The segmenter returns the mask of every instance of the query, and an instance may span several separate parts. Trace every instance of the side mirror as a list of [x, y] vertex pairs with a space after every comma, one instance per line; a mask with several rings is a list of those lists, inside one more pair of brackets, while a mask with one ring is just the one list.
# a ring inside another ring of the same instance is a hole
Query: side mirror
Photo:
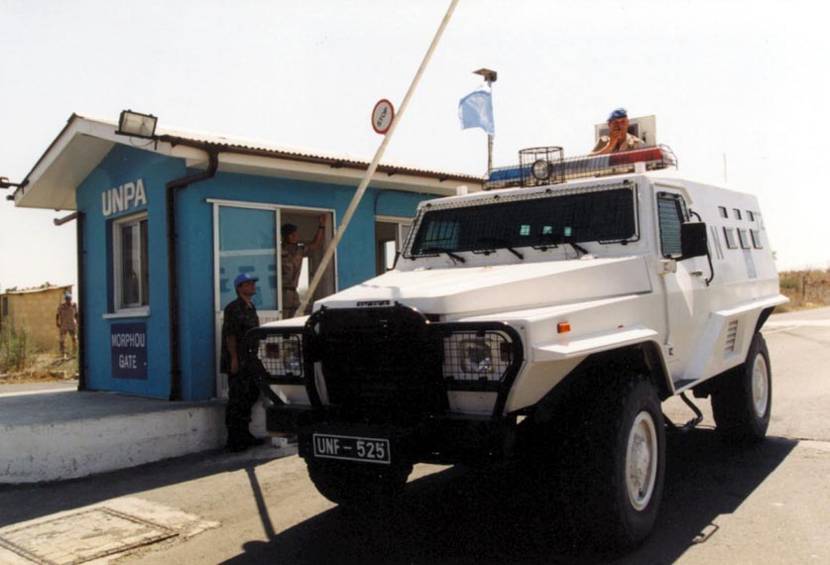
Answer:
[[681, 225], [681, 251], [682, 253], [681, 260], [708, 255], [707, 234], [707, 225], [703, 222], [694, 222], [690, 223], [685, 223]]

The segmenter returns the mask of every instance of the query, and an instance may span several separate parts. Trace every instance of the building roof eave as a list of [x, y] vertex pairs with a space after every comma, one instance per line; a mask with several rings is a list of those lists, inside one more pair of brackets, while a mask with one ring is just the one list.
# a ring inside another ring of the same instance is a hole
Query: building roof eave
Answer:
[[[162, 132], [143, 149], [185, 160], [188, 166], [197, 167], [204, 166], [205, 157], [199, 148], [212, 147], [220, 151], [220, 171], [321, 181], [345, 185], [357, 185], [370, 164], [350, 157], [325, 155], [280, 148], [204, 134], [185, 134], [171, 130]], [[116, 123], [72, 114], [64, 127], [35, 164], [13, 196], [16, 206], [62, 210], [76, 210], [75, 190], [116, 144], [130, 145], [132, 138], [116, 133]], [[471, 191], [480, 190], [483, 184], [483, 178], [460, 174], [425, 170], [404, 166], [380, 164], [371, 184], [377, 188], [419, 192], [443, 196], [454, 194], [459, 186], [466, 185]]]

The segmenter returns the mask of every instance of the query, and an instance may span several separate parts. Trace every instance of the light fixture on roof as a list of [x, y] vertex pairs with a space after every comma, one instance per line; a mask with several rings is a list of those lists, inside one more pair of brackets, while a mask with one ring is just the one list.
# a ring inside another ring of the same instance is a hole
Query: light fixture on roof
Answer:
[[488, 86], [492, 86], [492, 82], [496, 82], [497, 78], [497, 72], [493, 70], [486, 68], [482, 68], [473, 72], [473, 74], [479, 75], [483, 77]]
[[157, 117], [150, 114], [144, 114], [130, 110], [125, 110], [120, 113], [118, 130], [115, 132], [119, 134], [152, 139], [154, 139], [157, 122]]
[[16, 183], [12, 182], [6, 177], [0, 175], [0, 189], [16, 188], [20, 187], [24, 185], [23, 183]]

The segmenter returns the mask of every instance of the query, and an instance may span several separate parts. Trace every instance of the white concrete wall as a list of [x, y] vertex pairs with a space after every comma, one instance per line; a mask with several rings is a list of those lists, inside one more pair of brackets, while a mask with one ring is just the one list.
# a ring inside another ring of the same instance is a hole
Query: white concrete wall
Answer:
[[158, 460], [221, 447], [225, 443], [224, 405], [212, 405], [134, 414], [72, 420], [52, 423], [14, 424], [0, 426], [0, 483], [30, 483], [75, 478], [103, 472], [131, 467]]

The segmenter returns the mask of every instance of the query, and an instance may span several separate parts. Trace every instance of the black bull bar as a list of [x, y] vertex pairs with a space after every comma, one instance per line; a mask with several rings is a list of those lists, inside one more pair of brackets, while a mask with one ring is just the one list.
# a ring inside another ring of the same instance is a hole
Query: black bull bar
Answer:
[[[266, 410], [268, 431], [303, 434], [303, 430], [351, 427], [361, 422], [370, 422], [383, 434], [385, 429], [400, 439], [401, 434], [414, 438], [443, 438], [451, 443], [456, 435], [475, 440], [489, 438], [505, 424], [504, 407], [510, 390], [524, 360], [521, 338], [515, 328], [500, 322], [455, 323], [431, 321], [415, 309], [398, 304], [388, 308], [319, 309], [301, 328], [265, 327], [253, 329], [246, 335], [246, 367], [254, 376], [263, 394], [272, 403]], [[449, 412], [447, 397], [448, 391], [475, 391], [495, 393], [496, 399], [490, 416], [477, 417], [454, 415]], [[464, 342], [487, 343], [501, 376], [497, 379], [471, 378], [461, 370]], [[271, 385], [303, 386], [311, 406], [288, 405], [272, 390]], [[285, 347], [290, 347], [299, 361], [289, 368], [281, 356]], [[321, 399], [322, 394], [328, 397], [325, 405]]]

